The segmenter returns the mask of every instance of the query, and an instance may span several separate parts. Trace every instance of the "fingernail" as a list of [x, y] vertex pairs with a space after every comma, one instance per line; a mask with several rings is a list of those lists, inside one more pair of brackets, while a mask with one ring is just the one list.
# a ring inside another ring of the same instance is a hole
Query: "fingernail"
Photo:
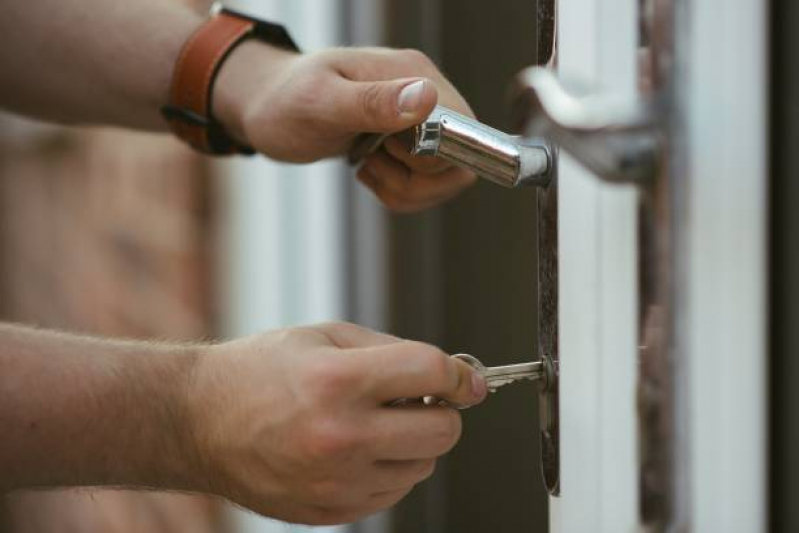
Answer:
[[398, 108], [400, 113], [413, 113], [418, 109], [425, 86], [425, 80], [420, 80], [410, 84], [401, 90], [398, 100]]
[[478, 401], [482, 401], [487, 394], [487, 386], [484, 378], [479, 372], [473, 371], [471, 377], [472, 391], [474, 398]]

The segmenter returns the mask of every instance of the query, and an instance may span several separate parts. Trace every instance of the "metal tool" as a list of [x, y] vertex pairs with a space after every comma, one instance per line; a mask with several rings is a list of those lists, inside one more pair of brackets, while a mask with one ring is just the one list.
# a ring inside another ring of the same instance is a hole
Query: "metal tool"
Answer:
[[[555, 364], [549, 358], [544, 358], [544, 360], [526, 363], [488, 367], [475, 357], [467, 354], [457, 354], [451, 357], [463, 361], [484, 376], [489, 392], [494, 393], [498, 388], [521, 380], [540, 381], [543, 390], [549, 388], [551, 383], [556, 379], [557, 371]], [[459, 409], [465, 409], [471, 406], [454, 405], [450, 402], [434, 396], [428, 396], [421, 398], [401, 398], [392, 402], [391, 406], [399, 406], [422, 403], [429, 405], [449, 406]]]
[[[478, 175], [505, 187], [544, 186], [548, 184], [553, 166], [551, 149], [548, 143], [542, 140], [509, 135], [442, 106], [437, 106], [427, 120], [402, 135], [411, 138], [410, 154], [421, 156], [437, 156], [454, 164], [472, 170]], [[349, 157], [350, 163], [357, 164], [380, 147], [388, 135], [378, 134], [364, 134], [356, 140]]]
[[522, 380], [528, 380], [535, 381], [547, 378], [544, 362], [540, 361], [525, 363], [491, 367], [487, 367], [475, 357], [465, 354], [458, 354], [452, 357], [463, 361], [482, 374], [486, 381], [488, 390], [493, 393], [500, 387]]

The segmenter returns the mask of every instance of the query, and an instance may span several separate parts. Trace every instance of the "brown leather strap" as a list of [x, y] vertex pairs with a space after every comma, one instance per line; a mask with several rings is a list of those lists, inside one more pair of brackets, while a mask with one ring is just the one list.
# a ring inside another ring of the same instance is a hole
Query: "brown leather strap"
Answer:
[[240, 153], [249, 154], [254, 153], [251, 148], [237, 144], [213, 117], [211, 106], [216, 75], [225, 59], [236, 46], [248, 38], [254, 37], [284, 48], [297, 50], [296, 46], [283, 27], [256, 19], [225, 9], [211, 17], [195, 32], [185, 44], [176, 63], [170, 93], [170, 103], [161, 110], [172, 131], [202, 153], [220, 155]]

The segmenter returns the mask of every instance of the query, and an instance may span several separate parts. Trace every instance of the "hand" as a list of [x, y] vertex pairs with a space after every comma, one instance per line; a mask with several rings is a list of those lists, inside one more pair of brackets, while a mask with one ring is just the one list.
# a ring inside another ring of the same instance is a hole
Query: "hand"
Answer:
[[393, 505], [433, 472], [436, 458], [449, 451], [459, 439], [462, 424], [457, 410], [438, 406], [393, 407], [388, 404], [396, 398], [434, 395], [463, 406], [481, 402], [486, 396], [485, 381], [467, 365], [428, 345], [406, 341], [347, 324], [330, 324], [320, 326], [286, 330], [219, 345], [200, 357], [190, 389], [190, 413], [200, 461], [207, 476], [208, 490], [263, 514], [292, 522], [318, 525], [346, 523]]
[[[234, 136], [270, 157], [283, 161], [305, 163], [346, 153], [357, 135], [365, 132], [396, 133], [417, 125], [428, 117], [438, 102], [468, 116], [474, 116], [467, 103], [426, 55], [414, 50], [365, 49], [336, 49], [305, 55], [282, 51], [257, 42], [249, 42], [240, 46], [225, 63], [218, 78], [214, 98], [214, 113]], [[385, 144], [383, 149], [367, 158], [358, 173], [358, 178], [373, 191], [388, 208], [400, 212], [418, 211], [446, 201], [474, 182], [474, 174], [436, 158], [411, 156], [399, 140], [392, 136]]]

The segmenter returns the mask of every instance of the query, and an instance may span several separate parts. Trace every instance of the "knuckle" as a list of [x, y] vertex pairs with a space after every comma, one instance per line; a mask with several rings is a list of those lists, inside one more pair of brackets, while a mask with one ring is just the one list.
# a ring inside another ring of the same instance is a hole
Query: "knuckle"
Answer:
[[429, 67], [433, 65], [432, 60], [424, 53], [417, 49], [408, 48], [397, 51], [403, 61], [411, 65], [418, 66]]
[[414, 342], [413, 348], [417, 354], [420, 362], [426, 375], [430, 376], [435, 383], [440, 384], [449, 384], [452, 380], [452, 362], [449, 356], [439, 349], [433, 346], [424, 343]]
[[416, 181], [409, 176], [403, 176], [402, 178], [396, 181], [396, 194], [406, 202], [412, 202], [417, 200], [424, 196], [423, 192]]
[[436, 463], [435, 458], [428, 461], [424, 461], [420, 464], [418, 473], [417, 478], [418, 482], [420, 482], [430, 478], [435, 471]]
[[309, 396], [317, 402], [326, 403], [347, 397], [349, 392], [355, 390], [359, 378], [357, 370], [342, 358], [332, 357], [321, 357], [309, 364], [303, 390], [308, 391]]
[[320, 324], [316, 327], [321, 330], [325, 332], [348, 331], [358, 326], [342, 321], [328, 321]]
[[370, 84], [361, 91], [359, 95], [359, 100], [360, 108], [366, 117], [377, 118], [381, 117], [384, 106], [384, 92], [379, 84]]
[[373, 506], [375, 511], [387, 509], [394, 506], [408, 495], [414, 487], [410, 485], [410, 487], [385, 494], [380, 497], [375, 501]]
[[313, 461], [326, 462], [351, 455], [360, 448], [360, 439], [355, 431], [333, 420], [323, 420], [316, 423], [305, 439], [306, 453]]
[[348, 322], [339, 321], [333, 323], [337, 331], [347, 334], [356, 335], [361, 335], [369, 332], [369, 329], [360, 325]]
[[437, 449], [444, 453], [448, 452], [453, 448], [460, 438], [462, 430], [462, 424], [460, 415], [457, 411], [450, 409], [446, 409], [441, 421], [431, 435]]

